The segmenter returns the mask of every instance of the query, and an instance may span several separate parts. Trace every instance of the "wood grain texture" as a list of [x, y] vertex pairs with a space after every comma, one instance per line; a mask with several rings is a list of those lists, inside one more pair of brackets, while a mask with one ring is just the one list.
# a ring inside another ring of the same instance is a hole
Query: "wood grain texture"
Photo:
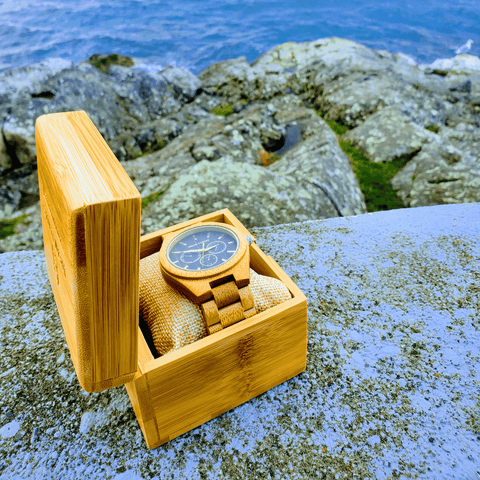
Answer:
[[47, 269], [78, 378], [83, 388], [88, 391], [97, 391], [125, 383], [133, 377], [137, 368], [138, 281], [141, 201], [139, 193], [85, 112], [70, 112], [40, 116], [36, 123], [37, 156], [43, 229]]
[[150, 391], [148, 384], [147, 376], [138, 373], [132, 381], [128, 382], [125, 386], [130, 399], [143, 434], [149, 448], [152, 449], [159, 445], [160, 441], [157, 424], [154, 412], [153, 403], [150, 397]]
[[[147, 392], [140, 393], [134, 384], [138, 379], [128, 384], [127, 388], [144, 435], [149, 448], [154, 448], [188, 431], [302, 372], [306, 367], [307, 326], [306, 297], [272, 258], [265, 255], [257, 245], [249, 245], [251, 266], [259, 273], [280, 279], [292, 293], [291, 299], [266, 311], [251, 317], [160, 358], [153, 359], [145, 341], [139, 341], [139, 371], [142, 377], [146, 377], [145, 385]], [[162, 231], [142, 237], [141, 252], [150, 252], [153, 244], [160, 248]], [[227, 210], [223, 210], [224, 221], [238, 228], [235, 217]], [[181, 229], [200, 220], [196, 219], [181, 225]], [[208, 215], [201, 218], [206, 222], [213, 220]]]

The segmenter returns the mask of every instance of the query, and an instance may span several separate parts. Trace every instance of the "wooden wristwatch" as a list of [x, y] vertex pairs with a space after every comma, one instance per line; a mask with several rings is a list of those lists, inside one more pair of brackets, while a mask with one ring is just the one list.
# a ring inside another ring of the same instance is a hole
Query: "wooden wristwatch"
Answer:
[[250, 279], [250, 270], [249, 245], [251, 238], [246, 237], [235, 228], [224, 223], [208, 222], [195, 225], [163, 236], [163, 243], [159, 254], [161, 270], [165, 280], [169, 285], [181, 292], [194, 303], [199, 304], [206, 323], [207, 333], [211, 334], [256, 314], [253, 296], [249, 285]]

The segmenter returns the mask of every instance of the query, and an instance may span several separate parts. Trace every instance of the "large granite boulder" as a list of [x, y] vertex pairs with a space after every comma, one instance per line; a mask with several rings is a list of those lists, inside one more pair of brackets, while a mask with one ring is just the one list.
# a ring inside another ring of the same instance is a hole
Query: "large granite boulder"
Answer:
[[412, 122], [409, 118], [398, 106], [394, 105], [382, 109], [369, 117], [357, 127], [347, 132], [342, 138], [353, 143], [356, 147], [370, 159], [375, 162], [391, 161], [400, 157], [413, 157], [420, 151], [425, 143], [435, 142], [438, 136], [419, 125]]
[[476, 159], [476, 161], [480, 163], [480, 124], [473, 125], [472, 124], [458, 123], [455, 128], [451, 128], [444, 126], [441, 127], [438, 134], [445, 140], [461, 151], [471, 156]]
[[15, 252], [0, 254], [0, 476], [6, 480], [22, 478], [103, 479], [118, 480], [288, 478], [418, 478], [436, 480], [440, 478], [475, 479], [480, 469], [479, 397], [480, 361], [478, 262], [480, 205], [452, 205], [408, 209], [254, 229], [259, 246], [277, 261], [308, 298], [308, 348], [306, 372], [154, 450], [148, 451], [124, 387], [93, 394], [83, 392], [77, 381], [48, 280], [43, 252]]
[[243, 164], [226, 157], [213, 162], [203, 160], [180, 177], [160, 198], [149, 205], [142, 215], [143, 230], [154, 231], [224, 208], [229, 208], [247, 228], [338, 216], [335, 206], [326, 194], [319, 189], [308, 188], [307, 184], [287, 175], [282, 175], [256, 165]]
[[[430, 169], [421, 168], [417, 162], [413, 163], [411, 170], [402, 172], [397, 175], [398, 179], [393, 178], [393, 186], [399, 185], [402, 192], [402, 197], [405, 197], [406, 204], [412, 207], [434, 205], [453, 203], [469, 203], [480, 202], [480, 165], [476, 162], [466, 159], [452, 165], [445, 162], [437, 162], [437, 165]], [[411, 178], [410, 185], [410, 189], [404, 187], [400, 183], [402, 174], [406, 174], [407, 178]]]
[[333, 37], [302, 43], [289, 42], [275, 47], [262, 55], [250, 65], [244, 57], [214, 64], [210, 66], [199, 75], [205, 91], [211, 94], [225, 97], [232, 101], [243, 99], [268, 99], [283, 93], [288, 89], [297, 93], [307, 84], [304, 80], [305, 74], [313, 66], [318, 69], [337, 69], [343, 72], [355, 70], [358, 68], [375, 70], [379, 68], [386, 68], [386, 64], [382, 60], [382, 56], [370, 49], [352, 41]]

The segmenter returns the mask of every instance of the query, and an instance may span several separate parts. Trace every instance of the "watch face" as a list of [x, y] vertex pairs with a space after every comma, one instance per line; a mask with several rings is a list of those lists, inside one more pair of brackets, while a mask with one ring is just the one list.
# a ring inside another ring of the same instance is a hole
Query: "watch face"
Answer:
[[210, 225], [206, 225], [192, 228], [175, 237], [169, 246], [166, 253], [168, 261], [176, 267], [183, 270], [190, 271], [200, 271], [207, 270], [221, 266], [233, 257], [238, 250], [239, 246], [239, 241], [235, 233], [228, 229], [220, 226]]

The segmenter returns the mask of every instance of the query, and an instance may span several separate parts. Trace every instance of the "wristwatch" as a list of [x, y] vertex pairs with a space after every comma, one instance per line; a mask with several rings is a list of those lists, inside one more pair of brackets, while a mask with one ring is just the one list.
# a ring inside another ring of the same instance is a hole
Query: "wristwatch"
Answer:
[[182, 230], [164, 235], [159, 257], [162, 274], [169, 285], [181, 292], [189, 299], [200, 306], [206, 324], [206, 328], [209, 335], [256, 314], [253, 296], [249, 285], [250, 279], [250, 271], [249, 244], [252, 240], [251, 236], [245, 236], [234, 227], [226, 224], [214, 222], [195, 224]]

